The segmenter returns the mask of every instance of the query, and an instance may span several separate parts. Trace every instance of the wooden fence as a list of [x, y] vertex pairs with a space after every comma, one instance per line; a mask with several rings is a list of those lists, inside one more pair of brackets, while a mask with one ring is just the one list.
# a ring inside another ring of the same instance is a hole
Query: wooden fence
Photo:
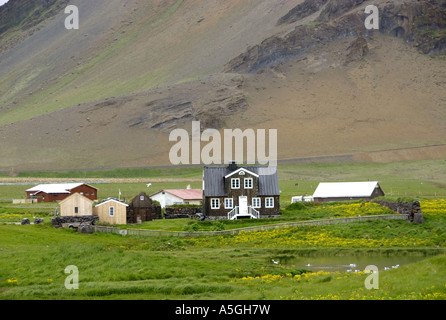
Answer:
[[380, 215], [370, 216], [352, 217], [328, 219], [313, 220], [294, 222], [281, 223], [277, 224], [256, 226], [243, 228], [219, 231], [198, 231], [194, 232], [176, 231], [151, 230], [139, 229], [122, 229], [114, 227], [102, 226], [95, 226], [95, 231], [105, 233], [119, 234], [123, 236], [129, 235], [134, 236], [150, 236], [154, 237], [169, 236], [186, 237], [207, 236], [230, 235], [234, 235], [243, 232], [261, 231], [278, 229], [292, 227], [315, 226], [320, 225], [328, 225], [344, 223], [349, 223], [379, 220], [407, 220], [409, 215], [401, 214], [392, 214], [390, 215]]

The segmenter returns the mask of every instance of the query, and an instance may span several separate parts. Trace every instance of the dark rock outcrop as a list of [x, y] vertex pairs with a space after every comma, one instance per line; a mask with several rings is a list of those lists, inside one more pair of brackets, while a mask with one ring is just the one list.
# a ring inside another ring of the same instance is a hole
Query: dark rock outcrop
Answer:
[[277, 25], [279, 25], [296, 22], [301, 19], [311, 15], [319, 11], [329, 0], [307, 0], [292, 9], [284, 16], [278, 20]]
[[345, 63], [348, 64], [352, 62], [358, 61], [362, 59], [369, 51], [369, 49], [367, 41], [364, 37], [360, 36], [350, 44], [349, 48], [347, 50], [346, 60]]
[[[289, 59], [303, 57], [310, 49], [327, 43], [334, 40], [349, 38], [366, 40], [377, 32], [403, 39], [417, 48], [424, 54], [438, 54], [446, 52], [446, 9], [443, 1], [408, 1], [404, 3], [386, 3], [379, 6], [380, 18], [380, 30], [367, 30], [364, 25], [365, 20], [367, 16], [363, 9], [364, 0], [349, 0], [345, 1], [329, 1], [322, 10], [320, 15], [311, 26], [298, 26], [283, 37], [279, 36], [273, 36], [252, 47], [226, 64], [224, 72], [254, 73], [261, 69], [274, 66]], [[278, 24], [295, 21], [321, 8], [323, 1], [312, 4], [307, 1], [292, 10], [278, 21]], [[361, 47], [366, 48], [362, 43]]]

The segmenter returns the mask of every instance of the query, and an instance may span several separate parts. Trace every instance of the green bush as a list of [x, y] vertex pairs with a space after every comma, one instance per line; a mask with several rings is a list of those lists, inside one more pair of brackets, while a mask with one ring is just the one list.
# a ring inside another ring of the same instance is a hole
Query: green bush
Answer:
[[225, 226], [222, 222], [218, 221], [214, 223], [211, 230], [214, 231], [220, 231], [225, 230]]
[[190, 232], [198, 231], [200, 228], [199, 224], [195, 222], [194, 223], [188, 224], [183, 227], [183, 231]]
[[286, 210], [302, 210], [306, 209], [305, 203], [304, 205], [302, 202], [296, 202], [294, 203], [293, 203], [288, 206], [287, 206]]

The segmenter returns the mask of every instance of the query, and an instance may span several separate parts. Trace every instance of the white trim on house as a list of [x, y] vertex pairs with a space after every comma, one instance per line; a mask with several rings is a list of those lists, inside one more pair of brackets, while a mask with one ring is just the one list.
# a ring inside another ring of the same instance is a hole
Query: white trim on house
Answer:
[[220, 199], [218, 198], [211, 198], [211, 208], [212, 210], [216, 210], [220, 209]]
[[249, 174], [254, 176], [258, 178], [259, 176], [258, 174], [254, 173], [253, 172], [248, 170], [244, 168], [240, 168], [236, 170], [229, 174], [225, 176], [226, 179], [230, 177], [235, 174], [239, 173], [240, 171], [244, 171], [245, 173], [249, 173]]
[[129, 205], [116, 199], [110, 198], [112, 199], [107, 199], [102, 202], [100, 202], [100, 203], [96, 205], [96, 207], [100, 206], [104, 204], [112, 201], [125, 206], [127, 207]]
[[[244, 183], [244, 189], [253, 189], [253, 178], [245, 178], [243, 179]], [[248, 185], [247, 187], [247, 182], [249, 182]]]
[[274, 197], [266, 197], [265, 200], [265, 208], [274, 208]]
[[234, 203], [233, 198], [225, 198], [224, 201], [224, 208], [227, 209], [233, 209], [234, 205]]
[[252, 207], [255, 208], [261, 208], [261, 198], [259, 197], [255, 197], [253, 198], [252, 199]]

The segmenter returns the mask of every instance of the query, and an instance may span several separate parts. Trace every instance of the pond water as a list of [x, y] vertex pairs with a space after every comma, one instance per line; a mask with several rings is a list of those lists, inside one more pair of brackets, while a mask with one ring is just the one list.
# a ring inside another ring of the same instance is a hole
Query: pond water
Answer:
[[427, 257], [423, 255], [409, 256], [410, 255], [392, 256], [375, 255], [371, 256], [302, 256], [290, 257], [274, 260], [279, 262], [283, 266], [310, 270], [313, 272], [321, 271], [335, 272], [337, 271], [342, 273], [347, 272], [354, 272], [363, 271], [369, 265], [373, 265], [377, 267], [379, 271], [383, 271], [395, 269], [401, 266], [426, 259]]

